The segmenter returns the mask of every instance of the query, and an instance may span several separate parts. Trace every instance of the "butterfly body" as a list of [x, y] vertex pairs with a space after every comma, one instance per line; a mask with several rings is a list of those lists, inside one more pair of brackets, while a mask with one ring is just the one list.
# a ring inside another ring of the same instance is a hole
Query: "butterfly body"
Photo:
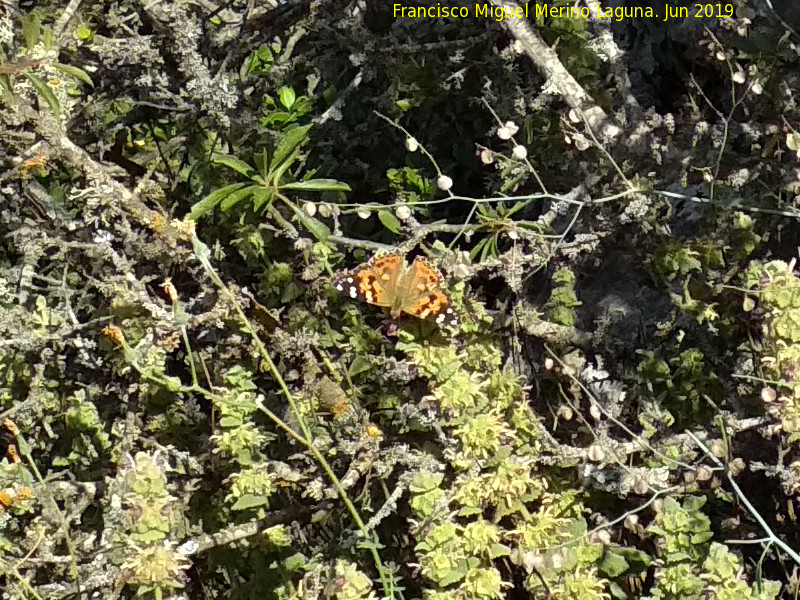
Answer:
[[458, 325], [458, 319], [449, 297], [442, 289], [441, 285], [443, 278], [439, 271], [422, 258], [416, 258], [409, 267], [402, 254], [388, 254], [373, 258], [369, 263], [335, 280], [334, 286], [354, 299], [359, 298], [370, 304], [389, 309], [391, 317], [396, 319], [404, 313], [421, 319], [432, 320], [439, 324]]

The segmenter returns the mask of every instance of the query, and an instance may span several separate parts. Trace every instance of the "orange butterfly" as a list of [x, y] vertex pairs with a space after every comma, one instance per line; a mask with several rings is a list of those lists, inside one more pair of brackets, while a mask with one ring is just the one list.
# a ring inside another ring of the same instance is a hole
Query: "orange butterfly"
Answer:
[[458, 317], [452, 306], [452, 301], [440, 286], [444, 278], [439, 271], [423, 258], [416, 258], [409, 268], [404, 256], [395, 253], [375, 257], [364, 265], [351, 272], [337, 278], [334, 282], [336, 289], [347, 294], [352, 298], [360, 298], [370, 304], [390, 309], [390, 316], [395, 319], [404, 313], [423, 319], [452, 326], [458, 325]]

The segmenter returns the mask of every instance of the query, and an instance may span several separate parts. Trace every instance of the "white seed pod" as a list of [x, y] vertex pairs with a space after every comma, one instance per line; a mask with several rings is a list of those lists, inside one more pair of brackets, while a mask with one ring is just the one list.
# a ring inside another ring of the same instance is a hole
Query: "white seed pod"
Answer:
[[356, 212], [357, 216], [362, 219], [364, 220], [369, 219], [372, 213], [369, 209], [363, 208], [356, 210]]
[[588, 450], [587, 455], [590, 460], [594, 462], [601, 462], [605, 459], [606, 455], [605, 450], [597, 444], [593, 444]]
[[440, 190], [444, 191], [448, 191], [452, 188], [453, 182], [451, 178], [447, 176], [442, 174], [437, 179], [437, 186]]
[[768, 403], [772, 403], [776, 401], [777, 397], [777, 393], [774, 388], [770, 387], [764, 387], [761, 391], [761, 398], [763, 402]]
[[592, 403], [589, 410], [590, 414], [595, 421], [599, 421], [602, 416], [602, 412], [600, 408], [597, 403], [593, 402]]
[[308, 217], [314, 217], [317, 212], [317, 207], [315, 203], [311, 202], [305, 202], [303, 205], [303, 210]]
[[406, 149], [410, 152], [415, 152], [419, 149], [419, 144], [417, 140], [413, 137], [406, 137], [405, 143]]
[[410, 217], [412, 212], [410, 207], [404, 204], [399, 206], [395, 210], [395, 215], [399, 220], [404, 221]]
[[520, 145], [516, 145], [512, 150], [512, 155], [515, 159], [519, 160], [523, 160], [527, 158], [527, 150], [524, 146]]
[[500, 139], [504, 140], [508, 140], [519, 131], [519, 127], [512, 121], [507, 121], [504, 125], [498, 128], [497, 134]]
[[584, 151], [590, 147], [590, 142], [586, 137], [581, 134], [577, 134], [574, 140], [576, 148], [580, 151]]

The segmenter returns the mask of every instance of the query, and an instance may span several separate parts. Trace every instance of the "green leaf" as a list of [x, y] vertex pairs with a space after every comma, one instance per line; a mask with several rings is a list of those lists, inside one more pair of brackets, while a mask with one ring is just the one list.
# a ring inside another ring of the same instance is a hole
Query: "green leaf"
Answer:
[[415, 475], [409, 485], [409, 491], [413, 494], [418, 494], [428, 492], [439, 487], [444, 478], [444, 474], [425, 471], [421, 471]]
[[244, 510], [267, 505], [269, 500], [266, 497], [252, 494], [244, 494], [239, 498], [231, 508], [233, 510]]
[[19, 448], [20, 454], [27, 457], [30, 456], [32, 449], [26, 440], [21, 436], [16, 436], [15, 439]]
[[61, 111], [60, 103], [46, 82], [36, 75], [25, 71], [24, 75], [31, 83], [39, 94], [45, 99], [55, 117], [59, 119]]
[[457, 566], [459, 568], [443, 569], [441, 574], [438, 578], [437, 583], [442, 587], [446, 587], [462, 580], [466, 576], [467, 570], [466, 564], [461, 564], [465, 561], [458, 561]]
[[181, 380], [177, 377], [165, 375], [161, 377], [161, 381], [162, 381], [166, 390], [172, 392], [177, 392], [182, 389], [182, 385]]
[[479, 254], [482, 256], [485, 251], [485, 247], [488, 242], [488, 238], [484, 238], [477, 243], [470, 252], [470, 261], [474, 262]]
[[273, 53], [269, 46], [262, 44], [259, 48], [252, 53], [248, 61], [246, 61], [243, 75], [249, 75], [255, 72], [268, 72], [273, 60]]
[[627, 594], [620, 585], [613, 581], [610, 582], [609, 591], [612, 597], [616, 600], [628, 600], [629, 598]]
[[296, 99], [296, 95], [293, 89], [287, 86], [282, 86], [278, 91], [279, 98], [281, 103], [285, 108], [290, 109], [294, 104]]
[[0, 86], [8, 95], [13, 96], [13, 86], [11, 85], [10, 78], [7, 74], [2, 74], [4, 75], [0, 75]]
[[149, 545], [162, 540], [165, 536], [165, 534], [158, 530], [147, 530], [139, 533], [135, 533], [131, 535], [132, 540], [134, 540], [138, 543], [147, 544]]
[[348, 184], [332, 179], [312, 179], [304, 181], [287, 183], [279, 186], [281, 190], [315, 191], [319, 192], [334, 191], [348, 192], [352, 190]]
[[238, 417], [230, 416], [225, 416], [220, 418], [219, 423], [220, 427], [224, 429], [228, 429], [241, 427], [243, 423], [242, 418]]
[[263, 180], [267, 180], [269, 173], [270, 161], [269, 152], [265, 149], [263, 149], [259, 152], [255, 153], [254, 158], [254, 162], [259, 173], [258, 177]]
[[357, 355], [354, 359], [350, 366], [348, 370], [348, 376], [353, 377], [361, 373], [366, 372], [372, 369], [373, 365], [371, 361], [361, 355]]
[[483, 514], [483, 509], [479, 507], [475, 507], [465, 506], [459, 510], [458, 515], [464, 517], [471, 517], [477, 515]]
[[44, 27], [42, 31], [41, 42], [45, 49], [51, 49], [55, 47], [55, 43], [53, 35], [52, 29], [48, 27]]
[[75, 33], [77, 38], [82, 41], [87, 42], [92, 40], [93, 36], [93, 32], [91, 28], [84, 23], [80, 23], [77, 27]]
[[786, 137], [786, 142], [787, 148], [794, 152], [800, 151], [800, 135], [794, 132], [789, 132]]
[[275, 150], [270, 168], [270, 173], [284, 172], [291, 162], [289, 160], [294, 152], [302, 143], [306, 141], [308, 132], [313, 125], [306, 125], [289, 130], [277, 145]]
[[34, 13], [30, 13], [21, 17], [23, 36], [27, 50], [32, 50], [39, 41], [41, 33], [41, 20], [38, 14]]
[[283, 125], [291, 119], [291, 114], [285, 111], [279, 111], [275, 110], [270, 112], [267, 116], [262, 119], [261, 122], [262, 126], [269, 128], [272, 127], [278, 128], [275, 126]]
[[499, 557], [504, 556], [509, 556], [511, 552], [510, 548], [503, 544], [491, 544], [489, 551], [489, 558], [493, 560]]
[[375, 539], [371, 539], [369, 540], [362, 540], [356, 544], [356, 548], [363, 549], [373, 549], [380, 550], [385, 548], [386, 546], [381, 543]]
[[94, 87], [92, 79], [84, 70], [70, 65], [66, 65], [58, 63], [54, 63], [52, 66], [56, 69], [81, 81], [92, 87]]
[[240, 182], [223, 187], [213, 192], [192, 206], [192, 208], [188, 216], [189, 219], [197, 221], [212, 211], [222, 201], [231, 194], [246, 187], [251, 187], [246, 183]]
[[313, 217], [308, 216], [306, 213], [292, 203], [287, 202], [297, 216], [302, 225], [320, 242], [325, 242], [331, 234], [330, 229], [325, 224]]
[[258, 186], [253, 192], [253, 208], [256, 213], [260, 212], [264, 206], [270, 204], [273, 200], [275, 196], [273, 190]]
[[612, 552], [606, 552], [603, 557], [599, 565], [600, 571], [605, 575], [611, 578], [615, 578], [628, 570], [630, 566], [626, 559]]
[[330, 229], [324, 223], [313, 217], [304, 216], [300, 220], [303, 225], [318, 241], [323, 242], [327, 241], [331, 234]]
[[298, 552], [283, 560], [283, 568], [290, 573], [295, 571], [300, 572], [310, 563], [309, 559], [299, 552]]
[[252, 166], [234, 156], [222, 153], [214, 153], [211, 158], [211, 161], [215, 164], [226, 166], [246, 177], [250, 178], [256, 173]]
[[393, 213], [387, 210], [379, 210], [378, 213], [378, 217], [381, 223], [392, 233], [397, 234], [400, 232], [402, 226], [401, 223]]
[[237, 204], [242, 201], [251, 196], [257, 188], [256, 186], [248, 186], [240, 190], [235, 191], [227, 196], [220, 204], [220, 209], [223, 213], [227, 212]]

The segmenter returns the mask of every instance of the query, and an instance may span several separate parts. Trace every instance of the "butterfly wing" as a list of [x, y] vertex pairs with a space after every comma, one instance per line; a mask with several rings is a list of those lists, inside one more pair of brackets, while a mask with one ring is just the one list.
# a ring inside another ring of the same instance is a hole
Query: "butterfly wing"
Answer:
[[334, 287], [354, 299], [359, 298], [371, 304], [383, 307], [393, 307], [397, 294], [397, 286], [405, 267], [405, 260], [401, 254], [389, 254], [376, 257], [364, 266], [357, 269], [334, 281]]
[[439, 324], [445, 324], [453, 326], [458, 325], [458, 318], [453, 308], [451, 299], [443, 290], [441, 286], [443, 278], [439, 271], [424, 259], [418, 257], [396, 286], [402, 291], [402, 302], [401, 311], [421, 319], [432, 320]]

